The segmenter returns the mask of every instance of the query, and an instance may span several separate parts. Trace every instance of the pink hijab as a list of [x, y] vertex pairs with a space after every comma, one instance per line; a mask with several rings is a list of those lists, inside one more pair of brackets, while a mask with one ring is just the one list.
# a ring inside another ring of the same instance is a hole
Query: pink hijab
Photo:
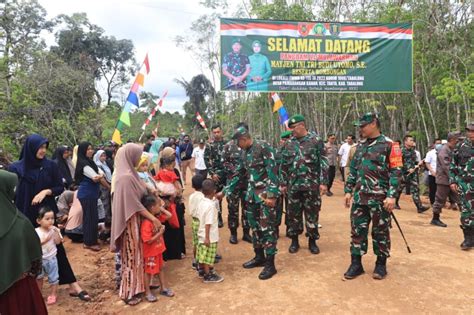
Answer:
[[146, 187], [140, 179], [138, 174], [135, 168], [139, 163], [144, 147], [137, 144], [129, 143], [118, 150], [115, 160], [115, 168], [113, 182], [114, 189], [112, 207], [111, 250], [116, 252], [120, 246], [120, 239], [126, 227], [128, 221], [132, 216], [138, 212], [146, 209], [141, 203], [141, 198], [146, 192]]

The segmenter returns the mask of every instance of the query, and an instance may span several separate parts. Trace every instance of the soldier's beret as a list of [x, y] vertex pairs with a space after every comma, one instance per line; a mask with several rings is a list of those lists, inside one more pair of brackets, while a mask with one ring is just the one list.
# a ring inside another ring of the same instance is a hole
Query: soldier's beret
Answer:
[[236, 43], [242, 44], [241, 43], [241, 42], [240, 38], [236, 38], [238, 37], [234, 38], [233, 37], [232, 44], [232, 45]]
[[466, 127], [466, 130], [469, 131], [474, 131], [474, 122], [469, 123]]
[[305, 120], [304, 116], [300, 114], [296, 114], [296, 115], [291, 116], [288, 122], [288, 126], [290, 127], [294, 124], [301, 122], [304, 122]]
[[377, 113], [369, 112], [361, 116], [358, 120], [354, 122], [354, 126], [362, 127], [368, 124], [373, 122], [375, 119], [379, 119], [378, 115]]
[[236, 128], [234, 134], [232, 138], [232, 139], [236, 140], [240, 139], [240, 137], [247, 135], [249, 135], [249, 131], [244, 127], [243, 126]]
[[254, 40], [252, 43], [252, 47], [256, 45], [260, 46], [261, 48], [262, 45], [260, 41], [258, 40]]
[[285, 139], [290, 138], [290, 137], [292, 134], [292, 132], [290, 131], [285, 131], [281, 133], [280, 136], [281, 139]]

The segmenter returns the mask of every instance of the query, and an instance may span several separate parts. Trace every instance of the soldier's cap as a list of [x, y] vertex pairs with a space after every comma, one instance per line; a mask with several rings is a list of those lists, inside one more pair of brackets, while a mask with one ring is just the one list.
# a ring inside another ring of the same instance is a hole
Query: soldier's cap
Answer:
[[361, 116], [358, 120], [354, 122], [354, 126], [362, 127], [373, 122], [375, 119], [379, 119], [378, 115], [377, 113], [369, 112]]
[[461, 133], [457, 131], [452, 131], [447, 134], [447, 138], [448, 142], [450, 140], [459, 138], [461, 135]]
[[280, 134], [280, 139], [286, 139], [291, 138], [289, 137], [293, 134], [292, 133], [291, 131], [285, 131]]
[[205, 140], [203, 139], [199, 139], [199, 144], [205, 144]]
[[304, 122], [305, 120], [304, 116], [300, 114], [294, 114], [296, 115], [291, 116], [288, 122], [288, 126], [290, 127], [294, 124], [301, 122]]
[[252, 47], [256, 46], [257, 45], [261, 47], [262, 45], [260, 41], [258, 40], [254, 40], [252, 43]]
[[468, 124], [465, 129], [467, 130], [465, 131], [474, 131], [474, 122], [472, 122]]
[[240, 38], [236, 37], [237, 38], [233, 38], [232, 40], [232, 44], [233, 46], [236, 42], [237, 43], [241, 44], [241, 42]]
[[243, 136], [249, 135], [249, 131], [244, 127], [242, 126], [235, 129], [232, 139], [237, 140], [238, 140]]

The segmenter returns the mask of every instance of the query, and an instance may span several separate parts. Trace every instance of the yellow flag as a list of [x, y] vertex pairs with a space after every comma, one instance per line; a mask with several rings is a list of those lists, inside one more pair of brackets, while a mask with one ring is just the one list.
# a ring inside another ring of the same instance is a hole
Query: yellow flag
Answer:
[[120, 131], [117, 129], [115, 129], [115, 130], [112, 137], [112, 141], [113, 141], [118, 144], [120, 145], [122, 144]]

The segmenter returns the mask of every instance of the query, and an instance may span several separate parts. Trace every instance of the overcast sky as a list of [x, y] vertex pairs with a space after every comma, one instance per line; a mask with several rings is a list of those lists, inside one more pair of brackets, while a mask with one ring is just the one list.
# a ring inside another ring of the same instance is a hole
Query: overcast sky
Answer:
[[52, 18], [60, 14], [70, 15], [77, 12], [86, 12], [90, 22], [99, 26], [105, 30], [105, 35], [114, 36], [118, 39], [131, 39], [134, 43], [137, 62], [142, 62], [148, 51], [151, 71], [145, 78], [144, 89], [160, 96], [164, 90], [168, 90], [168, 95], [164, 102], [163, 109], [173, 112], [178, 111], [184, 113], [182, 106], [187, 99], [184, 90], [174, 82], [174, 79], [183, 77], [187, 80], [200, 73], [200, 69], [188, 53], [177, 48], [173, 40], [177, 35], [181, 35], [187, 32], [193, 20], [197, 19], [202, 14], [208, 13], [207, 9], [199, 5], [199, 0], [71, 0], [39, 0], [40, 4], [45, 8], [48, 14], [48, 18]]

